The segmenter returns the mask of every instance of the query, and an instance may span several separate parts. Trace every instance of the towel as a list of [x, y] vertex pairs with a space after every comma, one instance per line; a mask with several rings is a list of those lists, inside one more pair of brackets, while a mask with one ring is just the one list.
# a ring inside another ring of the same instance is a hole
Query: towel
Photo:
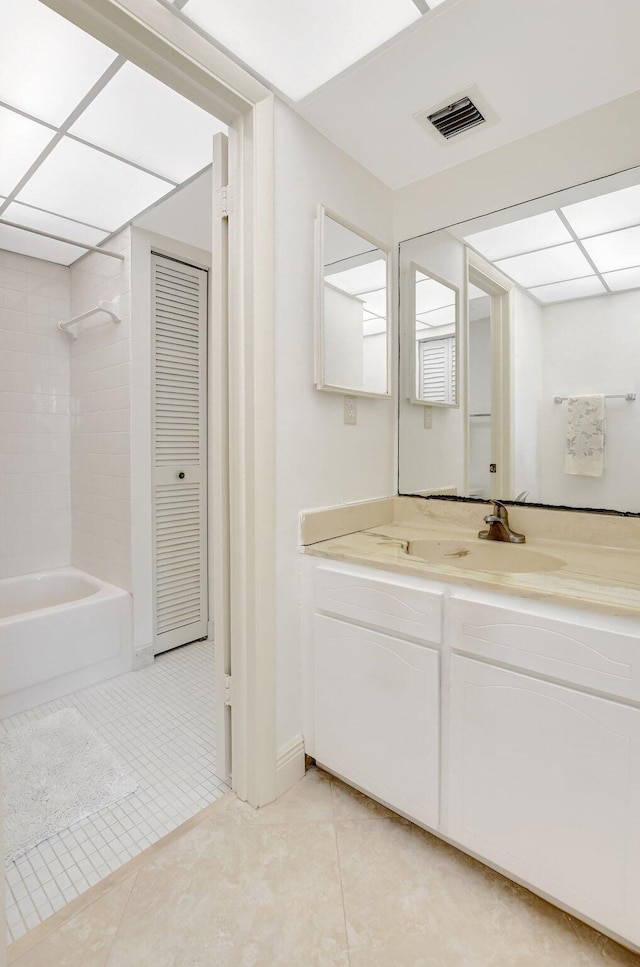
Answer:
[[568, 397], [567, 433], [566, 440], [565, 473], [569, 474], [602, 477], [604, 468], [605, 414], [605, 397], [601, 395], [588, 395], [590, 396]]

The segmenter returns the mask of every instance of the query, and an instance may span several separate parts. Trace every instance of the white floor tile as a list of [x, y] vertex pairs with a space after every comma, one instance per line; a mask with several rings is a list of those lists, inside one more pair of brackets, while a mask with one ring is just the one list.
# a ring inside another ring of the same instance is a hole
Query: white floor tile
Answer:
[[195, 642], [158, 657], [152, 665], [1, 721], [0, 729], [11, 729], [65, 707], [75, 707], [119, 754], [140, 783], [137, 791], [125, 800], [73, 826], [36, 847], [6, 869], [9, 940], [15, 940], [85, 890], [228, 791], [228, 786], [215, 773], [214, 651], [212, 642]]

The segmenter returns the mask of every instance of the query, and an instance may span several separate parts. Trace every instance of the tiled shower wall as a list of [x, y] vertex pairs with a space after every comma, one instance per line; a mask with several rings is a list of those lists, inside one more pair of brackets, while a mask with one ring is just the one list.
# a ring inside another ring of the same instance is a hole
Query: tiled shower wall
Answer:
[[119, 587], [131, 590], [130, 486], [130, 230], [126, 229], [108, 243], [108, 247], [125, 255], [124, 262], [97, 254], [90, 254], [71, 267], [71, 311], [74, 316], [96, 305], [101, 300], [111, 300], [119, 296], [122, 321], [116, 325], [106, 317], [98, 316], [81, 324], [84, 330], [71, 345], [71, 483], [72, 505], [72, 564]]
[[70, 499], [69, 338], [57, 329], [57, 322], [69, 317], [69, 269], [52, 263], [0, 250], [0, 578], [69, 565], [71, 552]]
[[[88, 255], [70, 268], [0, 250], [0, 578], [72, 565], [126, 589], [131, 589], [130, 493], [130, 233], [127, 228], [108, 244], [125, 256], [124, 262], [97, 254]], [[105, 316], [96, 316], [80, 324], [81, 330], [78, 340], [58, 330], [57, 323], [119, 295], [122, 323], [114, 324]]]

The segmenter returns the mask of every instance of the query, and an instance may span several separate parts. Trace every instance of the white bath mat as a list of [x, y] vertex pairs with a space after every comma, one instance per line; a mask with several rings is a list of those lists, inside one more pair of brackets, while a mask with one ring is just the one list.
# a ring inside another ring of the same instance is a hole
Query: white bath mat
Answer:
[[37, 844], [101, 809], [111, 805], [135, 791], [138, 782], [129, 775], [114, 749], [108, 745], [74, 708], [66, 708], [0, 736], [0, 754], [2, 758], [5, 850], [7, 864]]

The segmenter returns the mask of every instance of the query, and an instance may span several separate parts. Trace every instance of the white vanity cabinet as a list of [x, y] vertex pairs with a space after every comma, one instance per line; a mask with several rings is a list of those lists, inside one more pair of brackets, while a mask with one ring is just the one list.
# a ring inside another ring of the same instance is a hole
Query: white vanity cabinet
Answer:
[[313, 719], [307, 751], [331, 771], [614, 936], [640, 949], [640, 622], [409, 577], [367, 568], [316, 560], [311, 562]]
[[449, 807], [446, 826], [450, 837], [534, 887], [640, 945], [640, 706], [640, 639], [605, 627], [594, 617], [591, 626], [579, 612], [573, 622], [548, 617], [543, 606], [522, 602], [519, 609], [455, 597], [449, 600], [449, 644], [451, 648], [448, 765]]
[[361, 570], [322, 566], [315, 570], [313, 585], [314, 603], [313, 634], [314, 726], [313, 754], [319, 763], [395, 808], [425, 824], [437, 826], [439, 798], [440, 688], [438, 647], [441, 635], [442, 594], [393, 582], [364, 577]]

